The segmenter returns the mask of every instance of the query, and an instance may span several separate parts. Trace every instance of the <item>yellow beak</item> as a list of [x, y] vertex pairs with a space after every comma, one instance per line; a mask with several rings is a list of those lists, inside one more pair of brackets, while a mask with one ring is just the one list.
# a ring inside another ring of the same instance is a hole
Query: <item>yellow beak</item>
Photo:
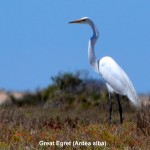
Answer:
[[83, 21], [80, 19], [78, 20], [77, 20], [69, 22], [70, 23], [81, 23]]

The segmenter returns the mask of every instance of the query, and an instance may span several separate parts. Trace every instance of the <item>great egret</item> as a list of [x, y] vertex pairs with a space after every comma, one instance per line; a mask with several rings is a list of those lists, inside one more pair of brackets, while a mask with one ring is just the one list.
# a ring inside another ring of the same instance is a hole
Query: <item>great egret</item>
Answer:
[[93, 35], [89, 40], [88, 51], [88, 55], [89, 61], [92, 66], [97, 73], [101, 74], [106, 83], [107, 89], [108, 89], [110, 105], [109, 110], [109, 121], [112, 122], [112, 107], [111, 94], [113, 93], [117, 93], [117, 99], [119, 107], [120, 121], [122, 123], [123, 123], [122, 112], [122, 107], [120, 102], [119, 95], [123, 95], [128, 97], [128, 98], [136, 107], [140, 106], [140, 103], [138, 97], [132, 84], [129, 78], [122, 68], [110, 57], [108, 56], [106, 56], [99, 60], [96, 59], [94, 51], [94, 46], [99, 36], [99, 33], [95, 25], [92, 20], [87, 17], [83, 17], [83, 18], [74, 21], [68, 22], [71, 23], [76, 23], [85, 24], [89, 25], [92, 29], [93, 31]]

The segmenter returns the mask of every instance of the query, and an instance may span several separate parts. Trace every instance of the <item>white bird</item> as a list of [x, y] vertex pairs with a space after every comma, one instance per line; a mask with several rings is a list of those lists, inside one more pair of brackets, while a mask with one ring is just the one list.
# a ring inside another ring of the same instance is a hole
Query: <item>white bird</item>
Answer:
[[108, 89], [110, 105], [109, 110], [109, 121], [112, 122], [112, 106], [111, 95], [114, 93], [118, 93], [116, 94], [119, 107], [120, 121], [122, 123], [123, 123], [122, 112], [122, 107], [120, 102], [119, 95], [122, 95], [127, 96], [130, 101], [137, 107], [141, 106], [140, 105], [140, 103], [138, 97], [132, 84], [129, 78], [122, 68], [110, 57], [108, 56], [106, 56], [98, 60], [96, 59], [94, 51], [94, 46], [99, 36], [99, 33], [95, 25], [92, 20], [87, 17], [83, 17], [83, 18], [73, 21], [69, 22], [70, 23], [76, 23], [85, 24], [89, 25], [92, 29], [93, 31], [93, 35], [89, 40], [88, 51], [88, 55], [89, 61], [92, 66], [96, 72], [102, 76], [106, 83], [107, 89]]

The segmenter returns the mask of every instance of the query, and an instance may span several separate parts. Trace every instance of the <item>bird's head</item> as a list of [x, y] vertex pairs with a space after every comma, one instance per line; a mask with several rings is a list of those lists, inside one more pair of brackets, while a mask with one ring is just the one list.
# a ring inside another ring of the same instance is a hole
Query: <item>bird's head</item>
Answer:
[[90, 38], [95, 39], [93, 41], [95, 42], [99, 36], [99, 33], [96, 27], [92, 21], [92, 20], [87, 17], [83, 17], [83, 18], [69, 22], [69, 23], [73, 24], [74, 23], [82, 24], [86, 24], [90, 25], [93, 31], [93, 36]]
[[72, 24], [73, 23], [85, 24], [89, 24], [91, 21], [88, 17], [84, 17], [80, 19], [78, 19], [70, 22], [68, 22]]

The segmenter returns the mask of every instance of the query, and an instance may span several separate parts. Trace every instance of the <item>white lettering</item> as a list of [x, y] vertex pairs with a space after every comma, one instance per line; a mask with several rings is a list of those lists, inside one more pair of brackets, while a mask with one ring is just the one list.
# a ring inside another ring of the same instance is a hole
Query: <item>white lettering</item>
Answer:
[[83, 141], [79, 141], [81, 142], [77, 141], [73, 141], [73, 146], [91, 146], [91, 142]]
[[95, 141], [94, 143], [93, 141], [93, 146], [106, 146], [106, 142]]
[[67, 142], [56, 141], [56, 146], [61, 146], [59, 147], [67, 146], [71, 146], [71, 141]]
[[47, 142], [41, 141], [40, 140], [39, 145], [44, 146], [54, 146], [55, 145], [54, 141], [52, 142]]

